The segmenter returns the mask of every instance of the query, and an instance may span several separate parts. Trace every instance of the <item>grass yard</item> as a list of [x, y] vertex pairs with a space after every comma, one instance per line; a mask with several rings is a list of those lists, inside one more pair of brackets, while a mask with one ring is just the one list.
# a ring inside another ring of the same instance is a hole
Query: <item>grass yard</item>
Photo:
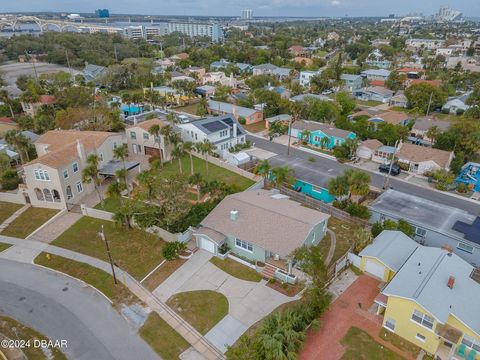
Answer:
[[227, 299], [224, 295], [214, 291], [208, 290], [204, 290], [200, 291], [192, 291], [180, 293], [172, 296], [167, 302], [169, 306], [189, 323], [198, 331], [203, 335], [204, 335], [228, 314], [229, 305]]
[[182, 259], [178, 258], [178, 259], [167, 261], [156, 270], [142, 283], [145, 287], [151, 291], [155, 290], [158, 286], [162, 283], [182, 265], [188, 260]]
[[[24, 341], [36, 339], [41, 340], [49, 340], [45, 336], [34, 330], [11, 318], [3, 316], [0, 316], [0, 334], [3, 334], [7, 339]], [[37, 347], [33, 346], [27, 346], [21, 349], [27, 358], [33, 360], [47, 359], [44, 353], [40, 347]], [[67, 358], [59, 349], [51, 347], [50, 350], [52, 356], [48, 359], [54, 360], [66, 360]], [[7, 359], [13, 359], [14, 354], [9, 354], [8, 349], [1, 349], [4, 353]]]
[[164, 242], [155, 235], [136, 229], [132, 229], [128, 231], [123, 227], [118, 225], [113, 222], [84, 216], [52, 242], [53, 245], [65, 248], [108, 261], [108, 257], [104, 243], [99, 237], [98, 233], [103, 225], [107, 239], [109, 243], [114, 261], [119, 267], [125, 270], [140, 281], [146, 275], [163, 260], [162, 249]]
[[120, 198], [116, 197], [107, 197], [106, 199], [105, 197], [103, 208], [100, 202], [94, 208], [96, 209], [105, 211], [113, 213], [120, 207]]
[[0, 244], [0, 252], [1, 252], [7, 249], [12, 246], [11, 244], [1, 243]]
[[421, 348], [414, 344], [391, 332], [383, 328], [380, 332], [379, 337], [389, 342], [394, 345], [398, 349], [411, 354], [415, 359], [421, 351]]
[[20, 204], [18, 204], [0, 201], [0, 224], [2, 223], [12, 215], [18, 210], [24, 206]]
[[[230, 185], [236, 185], [241, 192], [254, 184], [254, 181], [237, 174], [226, 169], [215, 165], [209, 162], [209, 181], [213, 180], [222, 181]], [[200, 173], [204, 180], [206, 177], [206, 171], [205, 160], [195, 156], [193, 158], [194, 168], [194, 172]], [[179, 165], [177, 160], [165, 164], [163, 169], [160, 170], [160, 173], [168, 176], [179, 172]], [[182, 157], [182, 167], [185, 174], [190, 174], [190, 160], [189, 156]]]
[[369, 334], [360, 329], [355, 327], [351, 327], [341, 342], [346, 347], [346, 351], [340, 360], [401, 360], [404, 358], [389, 349], [376, 342]]
[[377, 106], [383, 104], [381, 101], [369, 100], [368, 101], [356, 100], [357, 104], [360, 105], [372, 107]]
[[139, 333], [141, 336], [152, 348], [156, 352], [164, 359], [178, 359], [180, 354], [190, 347], [190, 344], [156, 313], [152, 312], [147, 319], [143, 326], [140, 328]]
[[88, 264], [79, 262], [59, 256], [42, 252], [34, 259], [34, 263], [40, 265], [59, 271], [81, 280], [89, 284], [97, 289], [107, 296], [115, 304], [131, 304], [139, 302], [139, 299], [128, 290], [123, 284], [119, 283], [115, 286], [113, 276], [103, 271]]
[[[362, 226], [346, 222], [332, 216], [328, 221], [328, 228], [334, 232], [336, 236], [336, 246], [333, 257], [331, 263], [335, 262], [337, 260], [347, 252], [353, 242], [356, 238], [355, 232]], [[320, 242], [320, 246], [324, 247], [326, 256], [330, 247], [330, 241], [322, 241], [328, 239], [326, 238]]]
[[260, 282], [262, 278], [260, 274], [255, 270], [244, 265], [234, 260], [227, 258], [223, 260], [216, 257], [212, 257], [209, 261], [225, 272], [233, 276], [242, 280], [250, 281], [255, 282]]
[[1, 233], [2, 235], [15, 237], [20, 238], [25, 238], [58, 213], [58, 210], [44, 208], [30, 207], [25, 211], [8, 226]]
[[194, 115], [197, 115], [197, 103], [193, 104], [175, 108], [174, 110], [179, 112], [183, 112]]

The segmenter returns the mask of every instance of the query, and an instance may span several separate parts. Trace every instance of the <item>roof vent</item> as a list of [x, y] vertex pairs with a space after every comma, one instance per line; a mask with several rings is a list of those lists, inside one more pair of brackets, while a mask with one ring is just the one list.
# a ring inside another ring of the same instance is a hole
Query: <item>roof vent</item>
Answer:
[[443, 250], [449, 251], [447, 252], [451, 253], [453, 252], [452, 246], [451, 248], [450, 246], [445, 244], [446, 245], [444, 245], [440, 248]]
[[447, 285], [450, 289], [453, 289], [455, 281], [455, 277], [454, 276], [450, 276], [448, 280]]
[[237, 220], [238, 218], [239, 211], [234, 209], [230, 211], [230, 219], [233, 221]]

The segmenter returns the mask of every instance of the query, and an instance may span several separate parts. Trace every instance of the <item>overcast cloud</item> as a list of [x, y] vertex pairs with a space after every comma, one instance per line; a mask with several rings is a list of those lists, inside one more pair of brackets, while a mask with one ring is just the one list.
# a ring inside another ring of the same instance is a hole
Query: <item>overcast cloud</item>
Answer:
[[383, 16], [393, 13], [399, 15], [410, 13], [421, 13], [428, 15], [435, 13], [441, 5], [448, 5], [471, 17], [480, 17], [480, 0], [450, 0], [450, 4], [444, 0], [289, 0], [19, 0], [15, 1], [5, 0], [0, 0], [0, 12], [54, 11], [67, 12], [84, 12], [91, 13], [98, 8], [108, 8], [111, 13], [169, 15], [211, 15], [216, 16], [221, 15], [232, 16], [239, 15], [241, 10], [248, 8], [252, 9], [257, 16], [311, 16], [315, 17], [328, 16]]

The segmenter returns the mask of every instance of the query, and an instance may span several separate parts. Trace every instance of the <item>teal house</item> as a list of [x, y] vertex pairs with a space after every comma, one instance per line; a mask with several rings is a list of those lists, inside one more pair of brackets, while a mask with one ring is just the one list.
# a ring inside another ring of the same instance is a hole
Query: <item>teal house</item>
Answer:
[[243, 192], [230, 195], [224, 198], [210, 214], [201, 222], [201, 226], [194, 233], [196, 239], [197, 247], [217, 255], [221, 255], [221, 250], [227, 246], [231, 253], [238, 258], [242, 258], [252, 262], [260, 262], [273, 267], [282, 271], [287, 275], [291, 273], [292, 265], [291, 255], [296, 248], [318, 244], [325, 236], [329, 215], [303, 206], [299, 203], [291, 200], [286, 196], [278, 193], [265, 190], [248, 190]]
[[336, 146], [340, 146], [348, 139], [355, 139], [357, 134], [346, 130], [339, 129], [333, 126], [313, 121], [300, 120], [294, 123], [291, 128], [291, 136], [300, 140], [304, 140], [311, 145], [321, 147], [328, 149], [332, 149]]

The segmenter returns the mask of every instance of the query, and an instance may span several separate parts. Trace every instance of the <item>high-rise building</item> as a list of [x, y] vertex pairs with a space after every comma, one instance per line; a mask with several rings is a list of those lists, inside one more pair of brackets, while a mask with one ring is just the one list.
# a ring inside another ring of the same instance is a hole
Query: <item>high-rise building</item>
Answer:
[[435, 19], [439, 21], [453, 21], [458, 20], [462, 17], [462, 13], [459, 11], [451, 8], [447, 6], [442, 6], [439, 10], [437, 14], [435, 15]]
[[109, 10], [107, 9], [98, 9], [96, 10], [95, 11], [95, 15], [100, 18], [109, 18]]
[[205, 36], [210, 37], [213, 42], [222, 42], [224, 39], [224, 33], [222, 28], [219, 24], [215, 23], [184, 22], [171, 22], [166, 24], [168, 29], [168, 33], [180, 32], [191, 37], [201, 36]]
[[254, 19], [253, 18], [253, 11], [251, 9], [241, 10], [241, 19], [246, 20]]

